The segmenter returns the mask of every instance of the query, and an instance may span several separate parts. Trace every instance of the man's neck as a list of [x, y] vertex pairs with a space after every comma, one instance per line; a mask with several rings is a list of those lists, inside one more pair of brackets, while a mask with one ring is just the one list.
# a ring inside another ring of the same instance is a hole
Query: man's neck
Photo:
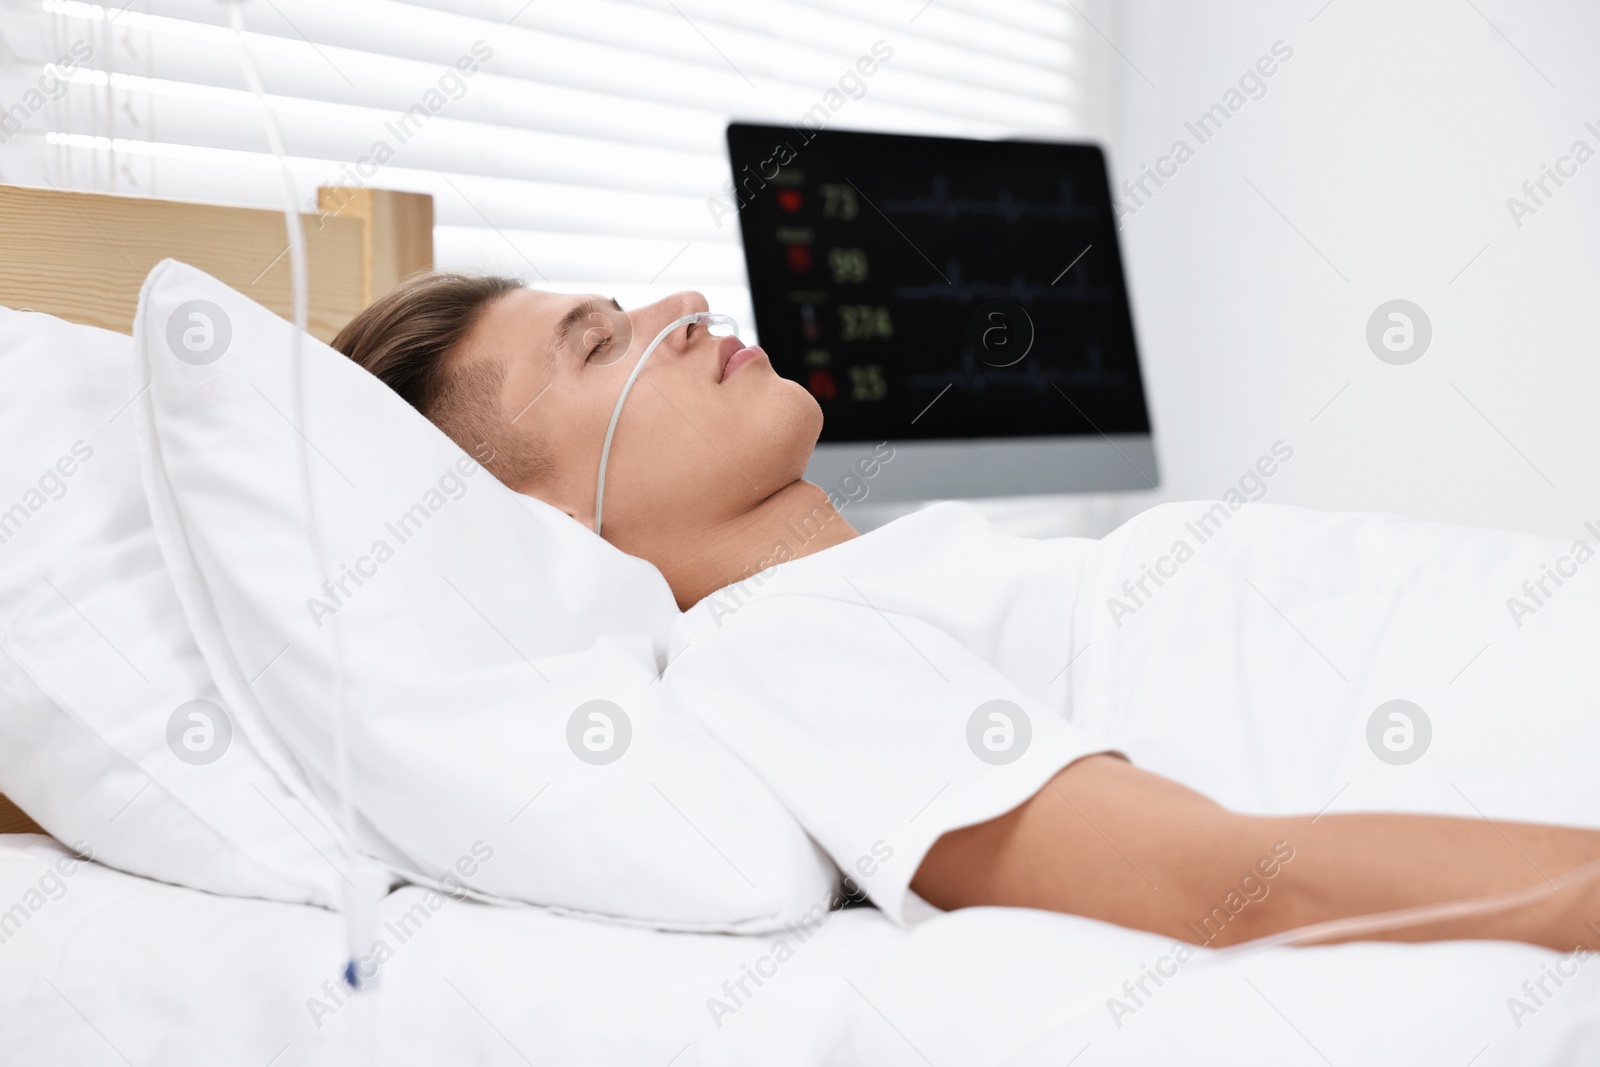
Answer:
[[667, 548], [662, 557], [652, 560], [667, 579], [681, 610], [685, 610], [715, 591], [782, 562], [806, 556], [860, 536], [835, 509], [824, 490], [809, 482], [797, 481], [774, 493], [748, 512]]

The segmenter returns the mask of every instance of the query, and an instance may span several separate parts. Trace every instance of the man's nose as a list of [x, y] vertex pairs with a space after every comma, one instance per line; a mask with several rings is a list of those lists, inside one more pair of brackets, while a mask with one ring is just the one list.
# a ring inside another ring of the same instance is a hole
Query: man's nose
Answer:
[[[668, 325], [681, 317], [699, 312], [709, 311], [709, 305], [704, 295], [696, 291], [683, 291], [669, 296], [634, 313], [637, 332], [643, 335], [646, 346]], [[661, 342], [663, 347], [668, 347], [675, 351], [683, 351], [686, 345], [687, 330], [681, 327]]]

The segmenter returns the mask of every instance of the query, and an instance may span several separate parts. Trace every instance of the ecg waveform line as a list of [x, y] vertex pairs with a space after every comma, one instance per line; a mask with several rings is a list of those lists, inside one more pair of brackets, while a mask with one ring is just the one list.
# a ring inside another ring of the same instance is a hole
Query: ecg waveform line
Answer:
[[937, 175], [933, 178], [931, 191], [928, 195], [898, 199], [881, 199], [877, 204], [887, 214], [916, 215], [933, 215], [951, 219], [964, 215], [981, 215], [1002, 218], [1013, 225], [1028, 219], [1046, 218], [1095, 220], [1101, 217], [1100, 209], [1092, 205], [1078, 203], [1071, 180], [1062, 178], [1058, 186], [1060, 203], [1036, 202], [1017, 199], [1009, 188], [1002, 188], [993, 199], [985, 199], [950, 195], [946, 176]]
[[1025, 305], [1033, 302], [1106, 303], [1114, 298], [1110, 287], [1088, 285], [1085, 271], [1072, 272], [1065, 284], [1053, 285], [1046, 282], [1028, 282], [1019, 274], [1013, 274], [1008, 283], [973, 281], [966, 281], [960, 261], [950, 257], [946, 262], [945, 274], [950, 281], [890, 286], [891, 296], [896, 299], [948, 302], [970, 302], [975, 300], [1008, 298]]
[[949, 384], [975, 391], [991, 388], [1023, 389], [1038, 393], [1052, 392], [1052, 385], [1092, 388], [1118, 387], [1126, 383], [1127, 377], [1121, 372], [1106, 370], [1099, 344], [1093, 343], [1087, 346], [1088, 364], [1080, 369], [1068, 371], [1047, 369], [1038, 361], [1029, 364], [1026, 359], [1018, 367], [998, 368], [982, 363], [971, 349], [963, 348], [955, 372], [911, 374], [905, 378], [907, 386], [913, 388], [942, 388]]

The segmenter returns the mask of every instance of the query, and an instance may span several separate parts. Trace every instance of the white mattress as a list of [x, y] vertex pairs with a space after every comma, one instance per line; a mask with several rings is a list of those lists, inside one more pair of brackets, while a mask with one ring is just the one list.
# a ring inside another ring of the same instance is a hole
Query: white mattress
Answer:
[[[1192, 962], [1115, 1021], [1106, 1002], [1171, 947], [1159, 938], [1071, 917], [1008, 909], [977, 909], [941, 916], [903, 933], [866, 908], [839, 912], [807, 942], [791, 935], [792, 959], [771, 960], [775, 938], [656, 933], [513, 909], [449, 902], [397, 943], [372, 1002], [377, 1064], [781, 1064], [878, 1065], [1211, 1063], [1496, 1065], [1600, 1063], [1600, 965], [1511, 944], [1367, 945], [1272, 951], [1211, 966]], [[342, 934], [338, 916], [309, 907], [211, 896], [87, 864], [6, 931], [0, 947], [0, 1063], [300, 1066], [354, 1063], [355, 1007], [315, 1020], [309, 1001], [334, 981]], [[45, 837], [0, 837], [0, 913], [25, 899], [64, 851]], [[765, 957], [769, 978], [717, 1025], [706, 1003]], [[1514, 1019], [1507, 1003], [1561, 964], [1572, 973], [1528, 1014]], [[392, 922], [423, 895], [407, 888], [385, 901], [380, 921]]]

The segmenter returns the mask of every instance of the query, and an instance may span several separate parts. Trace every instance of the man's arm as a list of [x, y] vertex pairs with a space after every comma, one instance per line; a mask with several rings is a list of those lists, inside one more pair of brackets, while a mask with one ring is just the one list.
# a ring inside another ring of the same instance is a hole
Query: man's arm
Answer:
[[[1104, 754], [1076, 761], [1027, 802], [996, 820], [943, 835], [924, 860], [911, 885], [919, 896], [944, 909], [982, 905], [1031, 907], [1080, 915], [1214, 947], [1236, 944], [1307, 924], [1543, 886], [1600, 856], [1600, 831], [1438, 816], [1380, 813], [1276, 817], [1232, 813], [1193, 790]], [[1373, 939], [1415, 941], [1466, 939], [1517, 940], [1568, 952], [1583, 943], [1600, 952], [1600, 879], [1593, 878], [1508, 910], [1371, 935]]]

